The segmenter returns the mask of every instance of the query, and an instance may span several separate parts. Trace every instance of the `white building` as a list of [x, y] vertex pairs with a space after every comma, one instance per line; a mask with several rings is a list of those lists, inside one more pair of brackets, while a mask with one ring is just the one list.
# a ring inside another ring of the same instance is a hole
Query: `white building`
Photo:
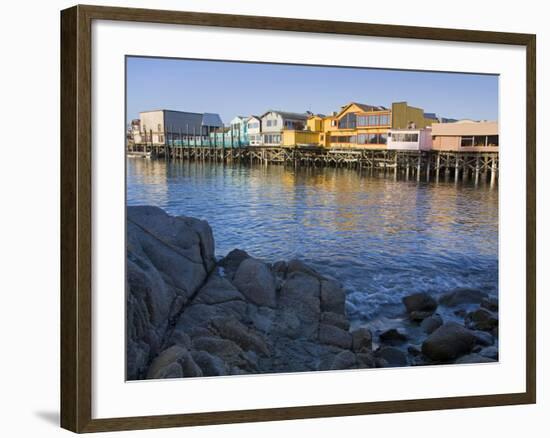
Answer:
[[250, 146], [259, 146], [262, 144], [261, 139], [261, 118], [257, 116], [250, 116], [247, 120], [247, 131], [248, 139]]
[[432, 149], [432, 135], [431, 128], [418, 129], [393, 129], [388, 132], [387, 148], [390, 150], [396, 150], [427, 151]]

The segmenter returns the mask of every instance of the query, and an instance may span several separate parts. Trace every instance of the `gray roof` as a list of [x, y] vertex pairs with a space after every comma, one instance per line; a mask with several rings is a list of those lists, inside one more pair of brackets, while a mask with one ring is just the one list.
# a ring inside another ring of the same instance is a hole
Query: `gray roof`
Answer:
[[308, 113], [298, 113], [285, 111], [275, 110], [268, 110], [260, 117], [264, 117], [267, 114], [271, 112], [276, 113], [280, 115], [285, 119], [290, 119], [307, 120], [307, 118], [312, 114]]
[[202, 125], [205, 126], [219, 127], [223, 126], [223, 123], [220, 116], [218, 114], [214, 113], [204, 113], [202, 117]]

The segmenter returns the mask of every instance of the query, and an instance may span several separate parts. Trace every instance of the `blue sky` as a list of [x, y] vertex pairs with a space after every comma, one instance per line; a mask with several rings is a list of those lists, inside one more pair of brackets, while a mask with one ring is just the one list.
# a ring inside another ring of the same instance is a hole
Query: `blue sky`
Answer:
[[423, 108], [425, 112], [434, 112], [443, 117], [498, 120], [498, 77], [488, 75], [331, 67], [325, 67], [170, 59], [128, 57], [127, 62], [127, 121], [137, 117], [140, 111], [155, 109], [170, 109], [194, 112], [218, 112], [226, 124], [236, 115], [262, 114], [269, 109], [278, 109], [296, 112], [310, 111], [327, 114], [352, 101], [389, 107], [394, 101], [407, 101], [410, 105]]

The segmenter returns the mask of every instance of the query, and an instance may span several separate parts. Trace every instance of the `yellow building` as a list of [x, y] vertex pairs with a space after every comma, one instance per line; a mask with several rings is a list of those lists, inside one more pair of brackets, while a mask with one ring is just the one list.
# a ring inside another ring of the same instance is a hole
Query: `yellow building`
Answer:
[[394, 102], [391, 109], [383, 107], [352, 102], [341, 107], [340, 111], [330, 116], [313, 115], [308, 118], [305, 130], [284, 130], [282, 142], [284, 147], [307, 146], [314, 146], [340, 149], [345, 148], [376, 149], [387, 149], [388, 133], [390, 129], [420, 129], [431, 125], [431, 123], [438, 120], [426, 117], [422, 109], [410, 106], [405, 102]]

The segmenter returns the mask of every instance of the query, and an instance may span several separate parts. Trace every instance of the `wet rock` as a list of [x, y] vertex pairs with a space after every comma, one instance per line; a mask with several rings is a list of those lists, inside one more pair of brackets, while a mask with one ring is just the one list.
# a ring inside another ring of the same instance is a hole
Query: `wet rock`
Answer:
[[323, 277], [313, 269], [300, 260], [296, 259], [288, 261], [287, 268], [287, 275], [292, 273], [297, 272], [303, 273], [316, 278], [320, 279]]
[[[213, 234], [207, 223], [193, 218], [170, 216], [157, 207], [136, 206], [127, 208], [127, 300], [126, 304], [127, 350], [127, 376], [129, 380], [145, 378], [152, 359], [156, 357], [162, 348], [169, 329], [169, 321], [176, 316], [202, 285], [215, 264]], [[177, 367], [171, 367], [171, 376], [175, 371]]]
[[465, 318], [465, 322], [467, 327], [475, 330], [492, 331], [492, 329], [498, 326], [498, 319], [489, 311], [483, 308], [480, 308], [476, 310], [468, 313]]
[[430, 334], [438, 328], [443, 324], [443, 321], [440, 315], [436, 314], [433, 315], [423, 320], [421, 324], [421, 327], [425, 333]]
[[439, 300], [439, 304], [446, 306], [451, 307], [464, 304], [478, 304], [482, 302], [487, 297], [487, 293], [476, 289], [466, 288], [457, 288], [457, 289], [442, 295]]
[[212, 321], [212, 325], [217, 331], [220, 337], [233, 341], [245, 351], [251, 350], [256, 352], [265, 356], [269, 355], [269, 349], [265, 341], [259, 333], [254, 330], [249, 328], [234, 318], [217, 318]]
[[225, 257], [218, 262], [218, 266], [222, 268], [225, 276], [231, 280], [233, 279], [234, 275], [242, 262], [250, 257], [247, 252], [239, 249], [234, 249], [228, 253]]
[[[202, 376], [202, 370], [198, 367], [187, 349], [176, 345], [163, 351], [154, 359], [149, 368], [147, 376], [148, 379], [155, 379], [164, 378], [168, 376], [185, 377], [197, 377]], [[179, 369], [174, 365], [174, 364], [178, 365]], [[182, 375], [175, 375], [179, 373]]]
[[475, 340], [476, 344], [483, 346], [489, 346], [493, 344], [494, 340], [493, 336], [489, 333], [488, 333], [484, 331], [476, 330], [472, 332], [475, 337]]
[[422, 353], [433, 361], [442, 362], [447, 362], [455, 359], [470, 352], [475, 344], [475, 337], [470, 330], [459, 324], [454, 322], [447, 322], [433, 332], [422, 344]]
[[375, 368], [376, 366], [376, 360], [373, 352], [371, 351], [363, 351], [365, 352], [356, 353], [357, 364], [358, 368]]
[[300, 320], [300, 328], [302, 336], [311, 339], [317, 337], [321, 311], [320, 304], [320, 283], [317, 278], [301, 272], [291, 272], [288, 276], [280, 291], [279, 298], [279, 308], [292, 313]]
[[379, 336], [380, 341], [385, 344], [390, 345], [398, 345], [402, 344], [407, 341], [408, 338], [405, 334], [394, 328], [392, 328], [381, 333]]
[[249, 363], [244, 354], [244, 351], [235, 343], [229, 340], [211, 336], [213, 337], [198, 337], [193, 340], [193, 346], [195, 350], [202, 350], [219, 357], [229, 364], [239, 367], [246, 367]]
[[321, 315], [321, 322], [326, 324], [335, 326], [343, 330], [349, 330], [350, 324], [348, 319], [345, 315], [337, 313], [331, 312], [322, 312]]
[[288, 267], [288, 265], [286, 261], [278, 261], [274, 263], [272, 267], [272, 271], [276, 274], [284, 278], [285, 278], [287, 273]]
[[470, 353], [472, 354], [465, 355], [457, 359], [454, 363], [457, 364], [465, 364], [486, 363], [495, 362], [495, 360], [475, 353]]
[[204, 376], [218, 376], [227, 375], [229, 372], [227, 365], [222, 359], [209, 353], [205, 351], [193, 351], [191, 353], [192, 357], [196, 364], [200, 367], [202, 371]]
[[321, 307], [324, 312], [330, 312], [345, 315], [345, 292], [339, 283], [333, 280], [321, 280], [321, 292], [320, 296], [321, 302]]
[[493, 297], [490, 297], [483, 299], [480, 305], [482, 307], [492, 312], [498, 312], [499, 306], [499, 302], [497, 298]]
[[433, 314], [437, 307], [437, 303], [435, 299], [426, 293], [422, 292], [423, 293], [417, 293], [407, 296], [402, 299], [408, 313], [412, 317], [416, 320], [423, 319]]
[[421, 355], [421, 351], [419, 347], [414, 345], [410, 345], [407, 347], [407, 351], [411, 356], [415, 357]]
[[346, 349], [350, 349], [352, 346], [352, 337], [348, 331], [340, 329], [338, 327], [321, 323], [319, 326], [319, 341], [325, 344], [332, 345], [341, 348]]
[[355, 354], [349, 351], [342, 351], [335, 356], [330, 369], [333, 370], [338, 370], [356, 368], [357, 364], [357, 360]]
[[488, 346], [480, 351], [479, 354], [486, 357], [490, 358], [494, 360], [498, 360], [499, 356], [499, 352], [497, 347], [495, 346]]
[[352, 347], [353, 351], [358, 352], [364, 352], [372, 350], [372, 334], [370, 330], [364, 327], [360, 327], [351, 333], [352, 337]]
[[233, 283], [237, 288], [247, 299], [256, 304], [261, 306], [276, 307], [276, 287], [275, 280], [272, 273], [264, 263], [258, 260], [251, 258], [247, 258], [241, 262], [234, 276]]
[[408, 366], [408, 360], [406, 354], [402, 351], [394, 347], [390, 347], [384, 346], [375, 351], [374, 354], [376, 358], [381, 359], [385, 361], [388, 367], [393, 367]]

